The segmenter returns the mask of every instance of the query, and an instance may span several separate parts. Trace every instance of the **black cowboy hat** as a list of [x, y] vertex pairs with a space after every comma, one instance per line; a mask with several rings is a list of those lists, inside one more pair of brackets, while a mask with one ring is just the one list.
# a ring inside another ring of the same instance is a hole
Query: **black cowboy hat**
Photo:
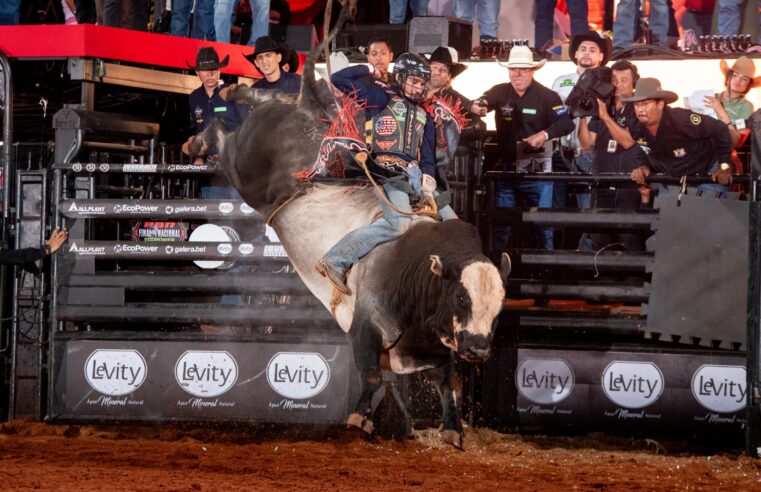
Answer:
[[261, 73], [255, 63], [255, 59], [258, 54], [269, 52], [274, 52], [282, 55], [283, 54], [279, 45], [274, 39], [268, 36], [258, 37], [255, 43], [255, 51], [248, 55], [244, 55], [244, 58], [252, 64], [261, 75]]
[[451, 78], [454, 78], [465, 70], [467, 66], [461, 63], [458, 63], [458, 55], [456, 49], [446, 46], [440, 46], [433, 51], [429, 57], [429, 62], [436, 62], [444, 64], [449, 68]]
[[220, 62], [217, 52], [211, 47], [203, 47], [198, 50], [196, 57], [196, 62], [195, 67], [186, 61], [189, 68], [197, 71], [204, 70], [217, 70], [226, 67], [229, 61], [229, 54]]
[[279, 44], [280, 52], [282, 56], [282, 59], [280, 63], [281, 69], [286, 63], [290, 66], [288, 72], [293, 73], [297, 72], [299, 67], [299, 59], [298, 54], [295, 50], [291, 50], [287, 43], [284, 42]]
[[604, 37], [593, 31], [589, 31], [589, 32], [573, 36], [570, 43], [569, 54], [572, 61], [576, 64], [575, 54], [582, 42], [589, 41], [596, 43], [603, 54], [603, 59], [600, 66], [605, 66], [610, 58], [612, 48], [611, 46], [611, 42], [608, 38]]

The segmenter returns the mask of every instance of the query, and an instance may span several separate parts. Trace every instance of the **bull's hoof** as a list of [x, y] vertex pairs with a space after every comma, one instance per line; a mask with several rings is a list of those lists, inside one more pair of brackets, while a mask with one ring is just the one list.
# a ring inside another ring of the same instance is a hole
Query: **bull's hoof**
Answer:
[[441, 438], [443, 442], [451, 445], [460, 450], [464, 450], [463, 443], [463, 435], [458, 432], [454, 430], [444, 430], [442, 433]]
[[361, 430], [367, 434], [372, 434], [374, 427], [373, 422], [370, 420], [357, 413], [352, 413], [347, 420], [347, 427], [353, 427], [357, 428]]

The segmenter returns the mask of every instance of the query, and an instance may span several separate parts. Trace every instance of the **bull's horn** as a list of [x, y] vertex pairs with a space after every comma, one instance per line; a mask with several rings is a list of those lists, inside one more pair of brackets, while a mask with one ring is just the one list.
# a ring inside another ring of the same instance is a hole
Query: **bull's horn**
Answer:
[[505, 252], [502, 252], [500, 260], [500, 274], [503, 284], [506, 284], [508, 278], [511, 271], [511, 260], [509, 255]]
[[431, 272], [440, 277], [443, 276], [443, 266], [440, 257], [437, 255], [430, 255], [429, 258], [431, 261]]

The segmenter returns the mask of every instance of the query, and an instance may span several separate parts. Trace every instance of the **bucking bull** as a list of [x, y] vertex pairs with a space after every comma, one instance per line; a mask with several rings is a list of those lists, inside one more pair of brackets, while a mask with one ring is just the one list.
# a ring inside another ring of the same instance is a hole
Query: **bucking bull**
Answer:
[[222, 169], [245, 201], [269, 218], [299, 276], [318, 299], [331, 311], [340, 326], [348, 335], [361, 378], [360, 398], [347, 423], [372, 433], [372, 397], [382, 384], [381, 368], [402, 374], [425, 370], [427, 379], [437, 387], [443, 405], [443, 440], [461, 449], [464, 435], [457, 402], [460, 390], [454, 363], [455, 354], [467, 362], [484, 362], [489, 356], [496, 319], [503, 306], [509, 263], [503, 260], [502, 274], [484, 255], [476, 228], [461, 220], [438, 222], [420, 217], [400, 239], [379, 246], [353, 266], [346, 281], [352, 295], [341, 295], [339, 304], [334, 304], [339, 293], [314, 269], [317, 262], [343, 235], [377, 219], [381, 207], [371, 187], [363, 186], [311, 183], [303, 184], [292, 176], [310, 166], [315, 160], [328, 125], [325, 118], [335, 114], [335, 103], [324, 81], [316, 82], [314, 72], [317, 50], [305, 62], [301, 92], [297, 102], [271, 97], [271, 92], [236, 90], [237, 98], [252, 104], [249, 116], [236, 132], [228, 132], [221, 121], [214, 121], [191, 146], [191, 150], [216, 145]]

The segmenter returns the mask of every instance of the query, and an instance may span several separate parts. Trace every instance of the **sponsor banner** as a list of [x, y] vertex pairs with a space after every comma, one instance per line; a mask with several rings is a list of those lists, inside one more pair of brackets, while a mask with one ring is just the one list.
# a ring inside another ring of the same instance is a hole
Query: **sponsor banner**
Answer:
[[157, 242], [174, 242], [185, 241], [187, 237], [188, 223], [184, 222], [168, 221], [147, 221], [139, 221], [134, 225], [132, 238], [134, 241]]
[[56, 418], [79, 419], [213, 420], [222, 418], [235, 420], [280, 423], [344, 423], [349, 409], [349, 380], [353, 375], [354, 366], [350, 348], [346, 343], [324, 344], [179, 341], [158, 341], [68, 340], [63, 342], [62, 357], [57, 358], [59, 366], [55, 372], [54, 414]]
[[731, 356], [661, 353], [518, 349], [514, 382], [517, 392], [516, 400], [517, 418], [520, 424], [535, 425], [581, 425], [589, 427], [631, 429], [632, 424], [642, 429], [653, 428], [673, 429], [680, 428], [699, 429], [706, 432], [739, 431], [745, 420], [744, 412], [747, 396], [747, 383], [743, 357]]
[[164, 219], [216, 219], [220, 218], [231, 219], [264, 220], [260, 214], [241, 200], [146, 200], [86, 199], [64, 200], [60, 203], [60, 211], [65, 217], [74, 218], [142, 218], [155, 220]]
[[166, 174], [170, 173], [183, 174], [216, 174], [220, 172], [218, 165], [202, 164], [157, 164], [135, 163], [120, 164], [108, 163], [97, 164], [95, 163], [71, 163], [67, 164], [56, 164], [54, 168], [70, 171], [76, 173], [92, 173], [96, 172], [105, 173], [151, 173]]
[[[174, 242], [170, 244], [158, 244], [159, 241], [167, 242], [167, 239], [151, 239], [151, 240], [128, 242], [98, 241], [70, 241], [65, 247], [65, 252], [81, 257], [100, 257], [104, 259], [118, 259], [138, 257], [142, 259], [163, 259], [186, 260], [211, 259], [238, 260], [267, 258], [275, 262], [287, 258], [281, 246], [263, 242], [227, 242], [223, 243], [215, 242]], [[273, 254], [273, 248], [281, 253]]]

